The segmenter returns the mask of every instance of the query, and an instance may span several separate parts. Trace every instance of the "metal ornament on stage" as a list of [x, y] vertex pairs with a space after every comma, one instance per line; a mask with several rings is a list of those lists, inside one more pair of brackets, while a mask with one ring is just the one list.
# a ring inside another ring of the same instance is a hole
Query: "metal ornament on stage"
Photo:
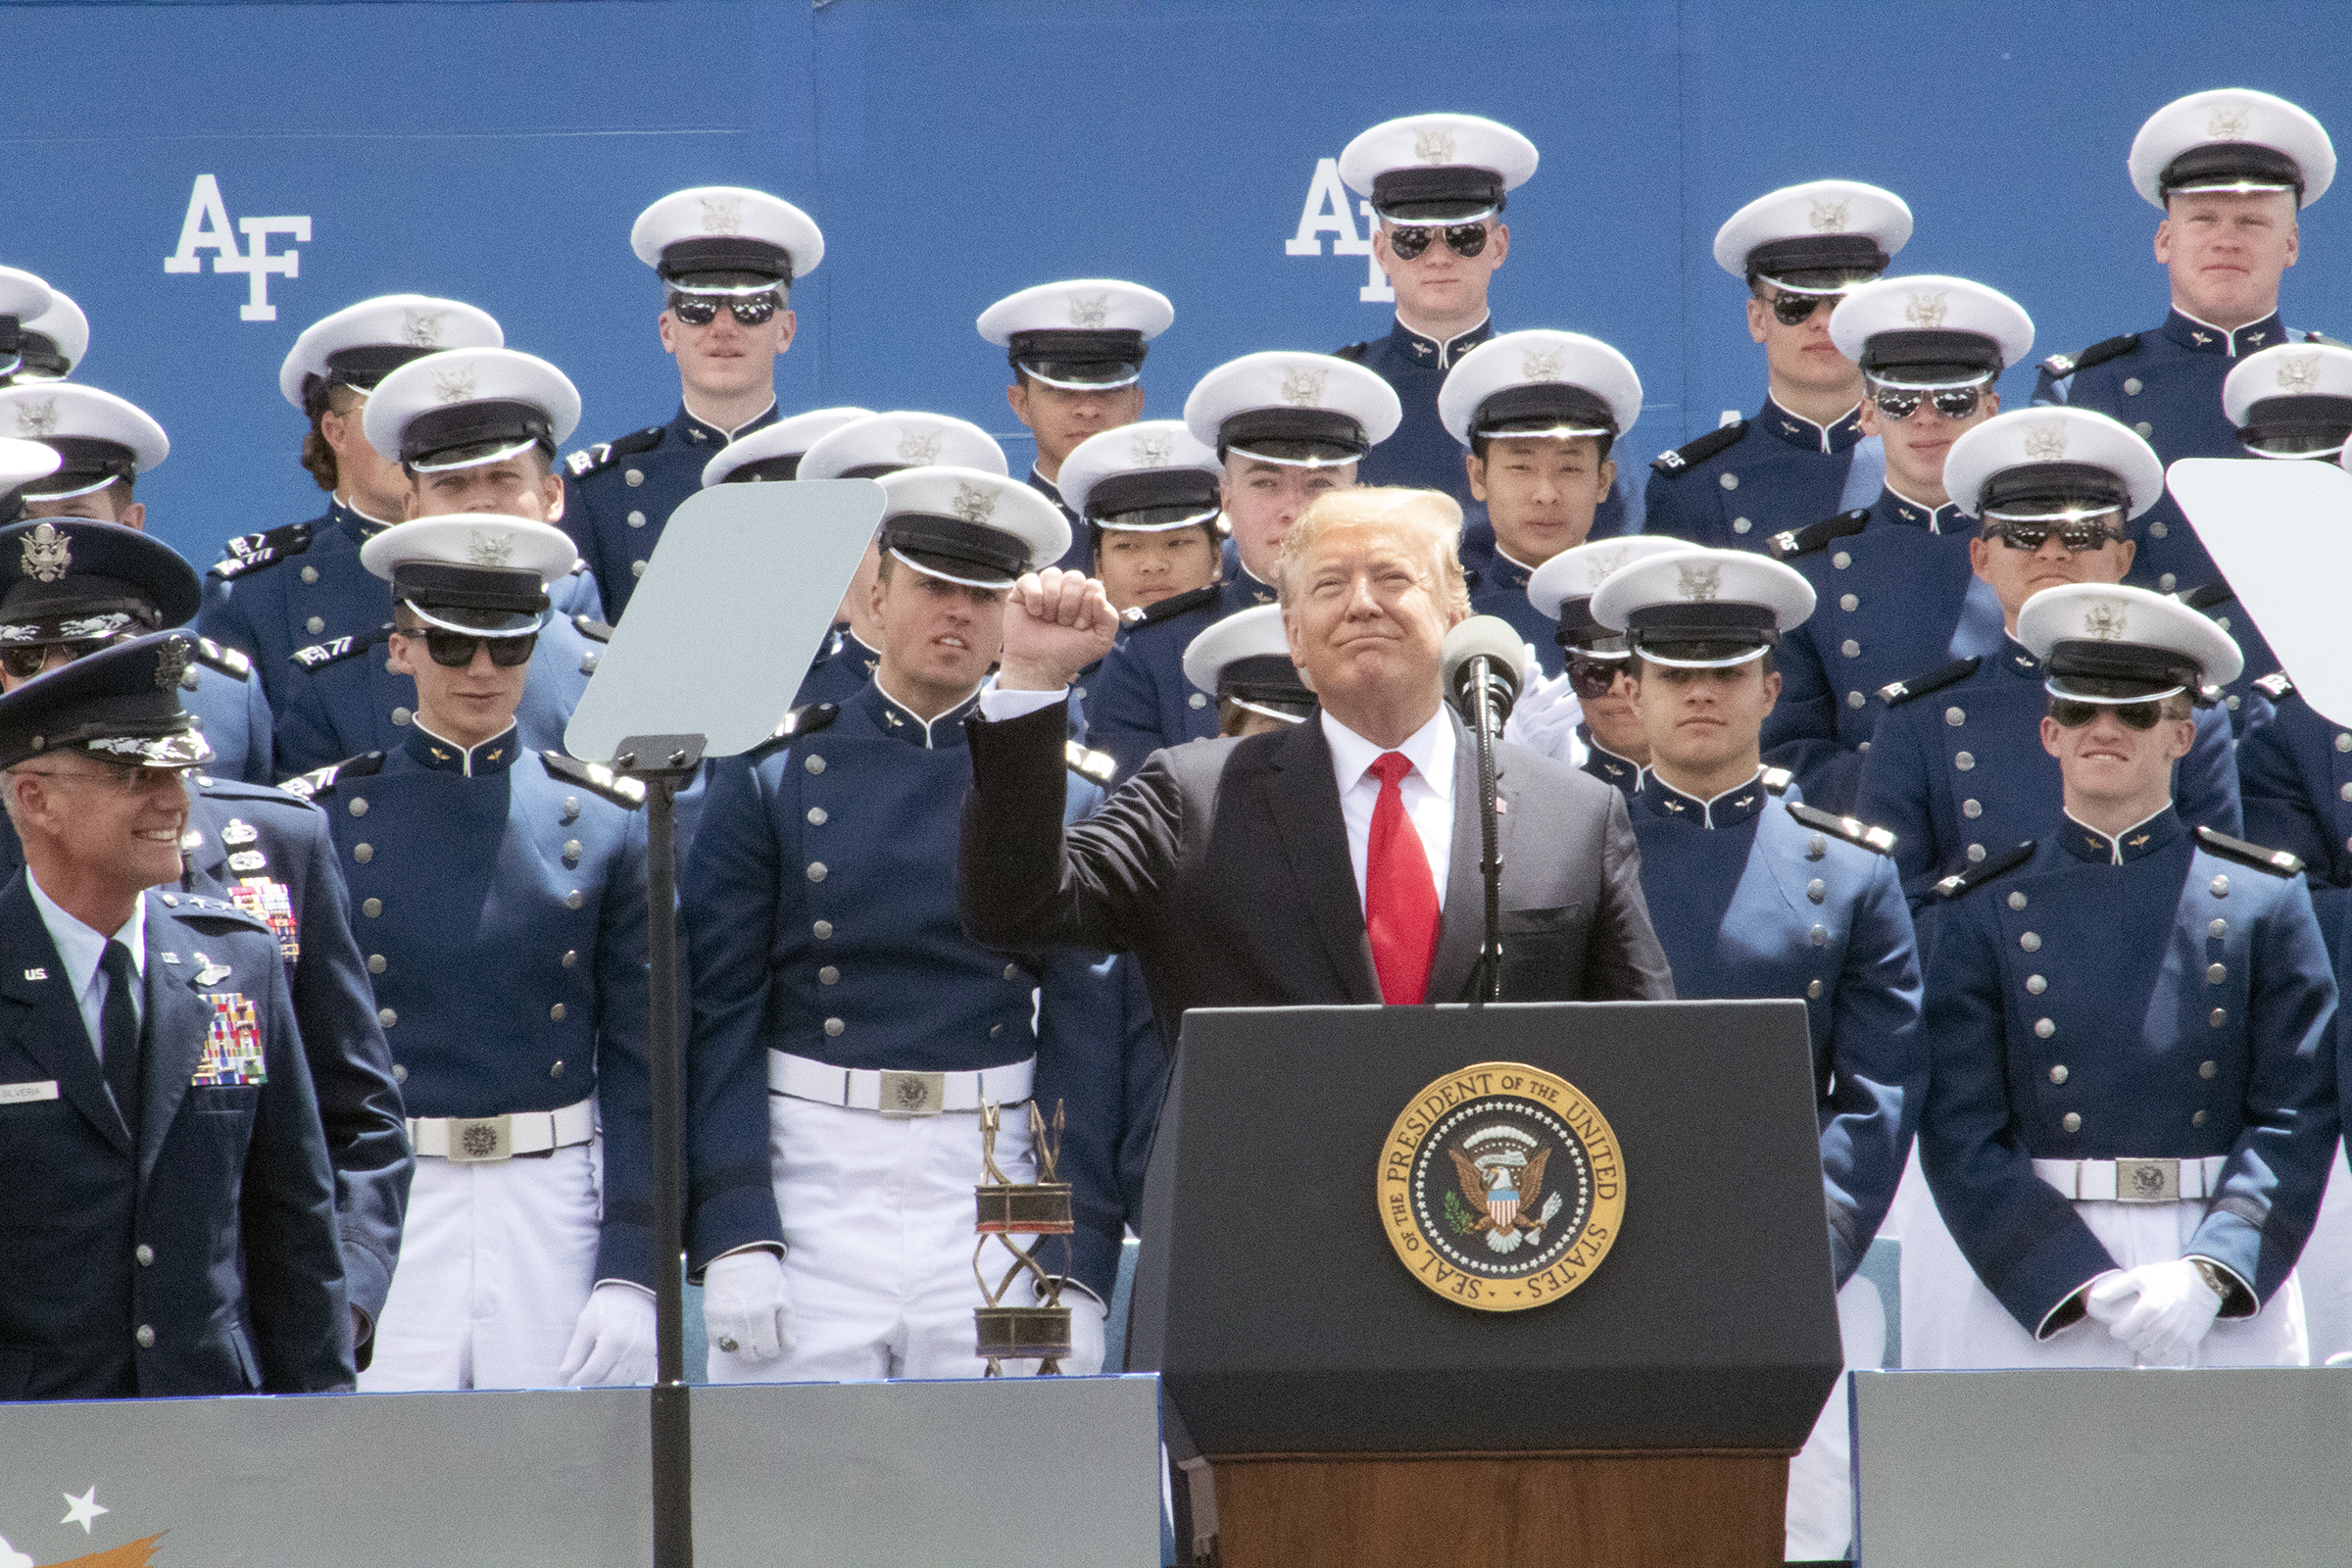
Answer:
[[[1061, 1279], [1049, 1274], [1037, 1259], [1048, 1236], [1070, 1236], [1074, 1231], [1071, 1184], [1055, 1179], [1058, 1148], [1064, 1125], [1064, 1108], [1057, 1100], [1050, 1138], [1044, 1118], [1034, 1102], [1027, 1103], [1032, 1147], [1040, 1182], [1014, 1184], [995, 1161], [996, 1140], [1001, 1124], [999, 1103], [984, 1101], [980, 1109], [985, 1180], [975, 1187], [977, 1242], [973, 1272], [988, 1304], [975, 1309], [976, 1354], [986, 1359], [985, 1377], [1002, 1377], [1004, 1359], [1039, 1359], [1039, 1375], [1059, 1375], [1059, 1360], [1072, 1354], [1071, 1309], [1059, 1303]], [[1012, 1257], [993, 1289], [980, 1261], [993, 1240]], [[1026, 1275], [1033, 1282], [1037, 1305], [1003, 1305], [1014, 1284]], [[1019, 1237], [1035, 1238], [1024, 1247], [1015, 1240]]]

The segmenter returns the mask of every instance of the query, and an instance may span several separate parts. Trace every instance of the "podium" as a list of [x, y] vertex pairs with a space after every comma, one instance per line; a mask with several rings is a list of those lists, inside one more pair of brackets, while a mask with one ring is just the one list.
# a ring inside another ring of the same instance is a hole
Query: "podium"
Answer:
[[[1187, 1015], [1148, 1176], [1127, 1364], [1161, 1374], [1170, 1450], [1196, 1479], [1192, 1558], [1230, 1568], [1344, 1564], [1350, 1568], [1544, 1568], [1557, 1564], [1759, 1565], [1781, 1561], [1787, 1460], [1802, 1444], [1840, 1369], [1804, 1004], [1786, 1002], [1195, 1010]], [[1488, 1061], [1520, 1063], [1566, 1080], [1605, 1117], [1621, 1155], [1624, 1208], [1612, 1247], [1577, 1287], [1525, 1311], [1473, 1310], [1421, 1283], [1385, 1229], [1379, 1177], [1397, 1118], [1437, 1080]]]

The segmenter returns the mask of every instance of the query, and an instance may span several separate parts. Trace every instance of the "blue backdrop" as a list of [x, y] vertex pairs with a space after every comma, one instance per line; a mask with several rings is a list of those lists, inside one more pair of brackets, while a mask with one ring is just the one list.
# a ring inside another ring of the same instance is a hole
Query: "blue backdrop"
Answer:
[[[1830, 174], [1883, 182], [1911, 202], [1918, 227], [1896, 270], [1964, 273], [2010, 292], [2035, 317], [2037, 357], [2157, 322], [2166, 295], [2148, 246], [2156, 216], [2129, 187], [2124, 154], [2144, 116], [2179, 93], [2227, 84], [2266, 88], [2309, 107], [2352, 152], [2352, 30], [2337, 4], [1784, 4], [1392, 0], [1129, 3], [1118, 0], [580, 0], [561, 4], [4, 5], [6, 49], [23, 75], [0, 146], [0, 261], [41, 272], [84, 305], [95, 335], [79, 379], [129, 396], [164, 421], [175, 450], [143, 489], [155, 530], [204, 564], [227, 535], [317, 514], [321, 498], [295, 461], [304, 422], [275, 393], [276, 368], [302, 326], [365, 295], [410, 289], [469, 299], [578, 382], [588, 410], [575, 446], [668, 416], [678, 388], [653, 332], [659, 288], [626, 247], [630, 220], [653, 198], [691, 183], [751, 183], [804, 205], [827, 232], [824, 266], [793, 293], [801, 334], [779, 376], [786, 411], [834, 403], [934, 408], [1021, 435], [1003, 403], [1004, 361], [971, 326], [983, 307], [1013, 288], [1069, 275], [1126, 275], [1165, 291], [1178, 313], [1147, 369], [1152, 416], [1174, 416], [1199, 373], [1258, 348], [1326, 349], [1385, 330], [1389, 306], [1367, 299], [1362, 218], [1316, 200], [1317, 166], [1376, 120], [1439, 108], [1487, 114], [1521, 127], [1543, 150], [1541, 171], [1510, 202], [1513, 253], [1494, 283], [1497, 322], [1592, 331], [1632, 357], [1647, 392], [1627, 469], [1759, 401], [1763, 367], [1740, 322], [1741, 284], [1714, 268], [1707, 247], [1725, 216], [1772, 186]], [[2352, 336], [2352, 179], [2305, 216], [2303, 264], [2287, 279], [2288, 321]], [[207, 174], [233, 243], [193, 250], [197, 270], [167, 270]], [[259, 236], [276, 271], [250, 272]]]

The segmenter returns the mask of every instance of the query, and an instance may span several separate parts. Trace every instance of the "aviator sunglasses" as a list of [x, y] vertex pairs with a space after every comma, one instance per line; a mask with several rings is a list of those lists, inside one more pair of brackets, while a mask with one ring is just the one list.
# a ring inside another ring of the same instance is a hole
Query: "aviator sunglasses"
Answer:
[[[1910, 418], [1930, 394], [1919, 391], [1875, 386], [1871, 391], [1872, 402], [1883, 416], [1897, 422]], [[1948, 419], [1961, 420], [1974, 416], [1982, 404], [1984, 388], [1977, 386], [1936, 389], [1932, 396], [1937, 414]]]
[[2038, 552], [2054, 531], [2068, 553], [2081, 554], [2099, 549], [2109, 543], [2121, 542], [2129, 536], [2124, 528], [2104, 525], [2092, 519], [2071, 519], [2056, 523], [2045, 521], [2014, 521], [2002, 519], [1994, 521], [1985, 531], [2010, 549], [2026, 552]]
[[1797, 325], [1810, 318], [1817, 309], [1825, 305], [1833, 309], [1846, 296], [1842, 293], [1826, 295], [1802, 294], [1782, 291], [1769, 302], [1775, 318], [1784, 325]]
[[70, 663], [114, 646], [114, 638], [101, 638], [33, 645], [18, 644], [0, 648], [0, 666], [12, 677], [26, 679], [41, 673], [52, 652], [62, 651]]
[[2087, 725], [2102, 711], [2111, 713], [2122, 723], [2134, 731], [2148, 731], [2159, 721], [2161, 704], [2154, 700], [2123, 704], [2099, 704], [2066, 699], [2052, 698], [2049, 714], [2062, 728], [2073, 729]]
[[1481, 221], [1446, 225], [1392, 225], [1388, 232], [1390, 248], [1399, 260], [1410, 261], [1421, 256], [1441, 233], [1449, 249], [1466, 260], [1481, 255], [1487, 243], [1488, 227]]
[[773, 291], [745, 296], [722, 296], [677, 293], [672, 296], [670, 308], [680, 322], [699, 327], [710, 324], [715, 318], [720, 305], [725, 304], [739, 323], [745, 326], [757, 326], [772, 318], [781, 302]]
[[1625, 662], [1582, 659], [1571, 657], [1566, 662], [1566, 671], [1571, 689], [1579, 699], [1590, 701], [1606, 696], [1625, 669]]

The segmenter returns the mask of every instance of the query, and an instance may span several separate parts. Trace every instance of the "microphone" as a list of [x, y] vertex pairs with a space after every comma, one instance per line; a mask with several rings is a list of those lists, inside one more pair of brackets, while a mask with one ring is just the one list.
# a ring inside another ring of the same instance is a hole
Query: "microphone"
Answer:
[[1458, 711], [1475, 722], [1479, 694], [1483, 689], [1494, 733], [1498, 733], [1520, 692], [1524, 647], [1521, 636], [1509, 623], [1492, 614], [1466, 618], [1447, 633], [1441, 648], [1446, 689]]

